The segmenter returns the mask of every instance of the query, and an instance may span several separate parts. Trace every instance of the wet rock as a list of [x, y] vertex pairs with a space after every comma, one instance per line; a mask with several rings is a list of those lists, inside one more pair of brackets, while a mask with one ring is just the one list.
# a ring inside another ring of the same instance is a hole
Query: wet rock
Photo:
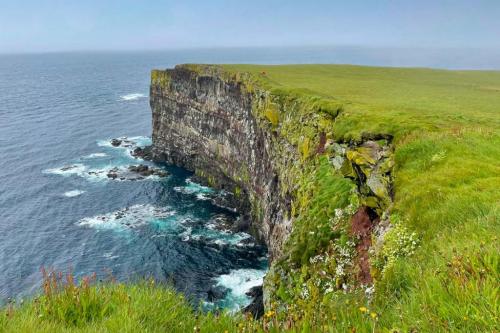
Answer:
[[65, 166], [60, 169], [62, 171], [67, 171], [73, 169], [77, 167], [76, 165], [68, 165], [70, 166]]
[[212, 286], [207, 292], [207, 300], [210, 302], [212, 302], [223, 299], [227, 294], [228, 293], [228, 289], [221, 286]]
[[[118, 178], [118, 174], [119, 170], [116, 168], [112, 168], [114, 169], [109, 170], [107, 174], [107, 177], [113, 179], [114, 179]], [[89, 173], [90, 175], [90, 172]]]
[[165, 177], [169, 174], [165, 171], [160, 169], [154, 168], [152, 168], [146, 165], [141, 164], [136, 166], [134, 165], [129, 166], [128, 169], [129, 171], [140, 175], [144, 177], [146, 177], [154, 175], [161, 177]]
[[236, 197], [231, 193], [224, 191], [220, 191], [219, 194], [211, 199], [211, 202], [215, 205], [219, 207], [227, 209], [231, 211], [236, 212], [238, 207], [240, 203]]
[[151, 146], [149, 146], [142, 148], [143, 147], [138, 147], [134, 149], [131, 153], [132, 156], [136, 158], [140, 158], [146, 160], [152, 160], [152, 153]]
[[250, 227], [251, 221], [249, 216], [242, 215], [235, 221], [231, 228], [232, 231], [237, 233], [238, 232], [244, 232], [248, 231]]
[[262, 285], [260, 286], [256, 286], [251, 288], [246, 294], [248, 296], [252, 297], [253, 299], [251, 303], [243, 309], [244, 314], [245, 313], [250, 313], [256, 319], [258, 319], [262, 317], [264, 313], [263, 294], [263, 290]]
[[118, 139], [114, 138], [116, 139], [112, 139], [110, 143], [111, 143], [112, 146], [117, 147], [121, 145], [122, 144], [122, 140]]
[[137, 173], [147, 177], [153, 174], [153, 170], [151, 169], [146, 165], [143, 165], [141, 164], [136, 166], [134, 165], [129, 166], [128, 169], [129, 171]]

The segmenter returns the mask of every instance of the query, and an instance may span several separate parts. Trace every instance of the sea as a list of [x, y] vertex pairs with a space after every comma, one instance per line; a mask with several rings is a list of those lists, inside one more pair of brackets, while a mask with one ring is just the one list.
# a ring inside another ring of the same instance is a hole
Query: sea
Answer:
[[[0, 304], [35, 296], [41, 292], [42, 269], [73, 273], [76, 279], [95, 273], [99, 280], [113, 279], [129, 283], [151, 278], [173, 286], [193, 301], [209, 308], [241, 309], [252, 301], [245, 293], [251, 288], [261, 284], [268, 266], [267, 250], [246, 233], [232, 231], [229, 226], [240, 218], [239, 213], [217, 205], [216, 197], [225, 194], [197, 183], [189, 171], [170, 165], [156, 164], [133, 157], [131, 153], [135, 148], [151, 145], [151, 113], [148, 96], [150, 72], [152, 68], [168, 68], [180, 63], [350, 63], [363, 65], [414, 66], [445, 68], [500, 68], [499, 58], [474, 53], [474, 59], [445, 51], [424, 54], [407, 50], [387, 50], [317, 47], [313, 48], [288, 48], [220, 49], [132, 52], [88, 52], [0, 55]], [[127, 168], [141, 164], [166, 172], [167, 176], [150, 175], [143, 177], [132, 176]], [[122, 143], [114, 146], [112, 140], [118, 138]], [[108, 177], [109, 172], [119, 174], [114, 178]]]

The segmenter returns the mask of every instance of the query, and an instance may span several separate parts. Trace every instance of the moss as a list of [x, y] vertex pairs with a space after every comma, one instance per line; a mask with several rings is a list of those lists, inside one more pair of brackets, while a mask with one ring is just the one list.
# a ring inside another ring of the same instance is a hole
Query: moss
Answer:
[[279, 110], [278, 109], [276, 105], [272, 103], [270, 103], [265, 109], [264, 114], [266, 118], [272, 125], [274, 127], [278, 126], [280, 118]]
[[167, 71], [163, 70], [152, 70], [151, 73], [151, 85], [155, 86], [159, 86], [163, 89], [169, 88], [168, 87], [170, 83], [170, 77]]
[[242, 192], [242, 191], [241, 187], [237, 186], [234, 189], [234, 194], [238, 199], [241, 196]]

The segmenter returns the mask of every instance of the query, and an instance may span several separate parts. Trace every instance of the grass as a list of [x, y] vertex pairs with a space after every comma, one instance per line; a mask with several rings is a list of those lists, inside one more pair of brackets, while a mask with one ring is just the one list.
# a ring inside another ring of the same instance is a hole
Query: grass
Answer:
[[[94, 277], [84, 277], [79, 284], [74, 283], [72, 274], [64, 275], [52, 272], [45, 275], [44, 280], [44, 293], [33, 300], [20, 306], [11, 305], [0, 313], [0, 332], [223, 332], [237, 327], [237, 321], [242, 319], [238, 316], [208, 313], [199, 315], [185, 298], [167, 286], [158, 286], [152, 281], [145, 281], [132, 285], [127, 285], [116, 283], [110, 281], [104, 284], [90, 283]], [[251, 319], [246, 325], [251, 325]]]
[[[296, 223], [285, 253], [292, 261], [275, 263], [267, 280], [275, 283], [274, 295], [265, 317], [259, 322], [236, 315], [195, 312], [185, 300], [170, 289], [145, 283], [127, 286], [118, 284], [85, 286], [85, 282], [77, 288], [88, 288], [89, 311], [99, 313], [66, 320], [66, 313], [86, 313], [73, 304], [72, 293], [59, 289], [60, 298], [45, 295], [19, 307], [8, 307], [0, 314], [0, 332], [62, 331], [77, 332], [122, 331], [196, 331], [194, 327], [204, 332], [278, 331], [307, 332], [374, 332], [500, 332], [499, 261], [500, 203], [500, 72], [389, 68], [336, 65], [292, 65], [286, 66], [224, 65], [226, 75], [243, 81], [247, 92], [252, 93], [259, 89], [268, 90], [270, 97], [262, 107], [262, 118], [278, 135], [296, 147], [301, 162], [289, 170], [289, 182], [296, 199], [292, 208]], [[345, 233], [346, 220], [333, 229], [327, 227], [339, 212], [350, 212], [349, 207], [358, 204], [352, 195], [352, 184], [331, 169], [324, 154], [316, 154], [320, 131], [337, 142], [358, 142], [371, 137], [389, 137], [394, 145], [394, 201], [389, 209], [391, 217], [399, 225], [381, 253], [387, 255], [381, 259], [383, 272], [375, 274], [375, 294], [368, 298], [361, 288], [345, 293], [341, 287], [348, 275], [337, 274], [339, 265], [348, 270], [352, 262], [345, 254], [352, 250], [352, 241]], [[418, 246], [401, 245], [400, 239], [418, 239]], [[325, 273], [333, 283], [329, 285], [321, 278]], [[73, 309], [67, 311], [43, 310], [43, 303], [47, 309]]]
[[[294, 94], [308, 98], [315, 96], [342, 104], [342, 111], [331, 126], [335, 140], [356, 141], [378, 134], [387, 134], [393, 137], [395, 147], [394, 186], [395, 195], [391, 214], [399, 216], [408, 230], [417, 234], [420, 239], [419, 246], [412, 257], [396, 260], [375, 283], [376, 294], [369, 307], [378, 315], [379, 329], [399, 328], [404, 331], [414, 329], [427, 332], [450, 331], [499, 331], [499, 259], [500, 247], [496, 237], [500, 231], [500, 72], [457, 71], [324, 65], [271, 66], [228, 65], [226, 70], [251, 72], [260, 85], [283, 94]], [[337, 307], [331, 316], [340, 311]], [[318, 206], [310, 205], [312, 211]], [[320, 303], [317, 299], [310, 302]]]

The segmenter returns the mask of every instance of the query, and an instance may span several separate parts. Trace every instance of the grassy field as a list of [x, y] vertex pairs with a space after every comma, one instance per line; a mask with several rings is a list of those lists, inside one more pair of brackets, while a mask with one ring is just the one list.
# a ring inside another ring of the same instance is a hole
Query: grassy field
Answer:
[[[299, 303], [300, 308], [270, 309], [262, 321], [256, 322], [237, 316], [205, 314], [199, 315], [169, 290], [148, 285], [99, 287], [103, 298], [113, 305], [110, 310], [82, 324], [73, 324], [62, 317], [41, 316], [40, 300], [17, 308], [6, 309], [0, 317], [0, 332], [29, 331], [114, 331], [122, 324], [125, 331], [195, 331], [199, 329], [204, 332], [277, 331], [287, 327], [294, 332], [335, 331], [378, 332], [500, 332], [499, 255], [500, 209], [500, 72], [386, 68], [339, 65], [294, 65], [286, 66], [224, 65], [224, 70], [231, 73], [251, 73], [252, 83], [277, 95], [294, 95], [299, 99], [331, 102], [342, 107], [340, 114], [330, 126], [335, 140], [346, 142], [359, 141], [376, 133], [393, 136], [394, 152], [394, 199], [390, 212], [406, 232], [418, 236], [418, 246], [411, 256], [395, 256], [384, 272], [376, 277], [374, 297], [367, 299], [363, 293], [336, 293], [330, 297], [312, 297]], [[324, 160], [317, 158], [318, 174], [329, 181], [319, 182], [312, 176], [305, 183], [320, 200], [310, 200], [305, 204], [321, 206], [333, 195], [332, 187], [344, 192], [343, 178], [335, 175], [324, 175]], [[275, 129], [280, 127], [280, 113], [267, 116]], [[128, 302], [110, 300], [124, 298]], [[187, 325], [178, 326], [181, 321]]]

